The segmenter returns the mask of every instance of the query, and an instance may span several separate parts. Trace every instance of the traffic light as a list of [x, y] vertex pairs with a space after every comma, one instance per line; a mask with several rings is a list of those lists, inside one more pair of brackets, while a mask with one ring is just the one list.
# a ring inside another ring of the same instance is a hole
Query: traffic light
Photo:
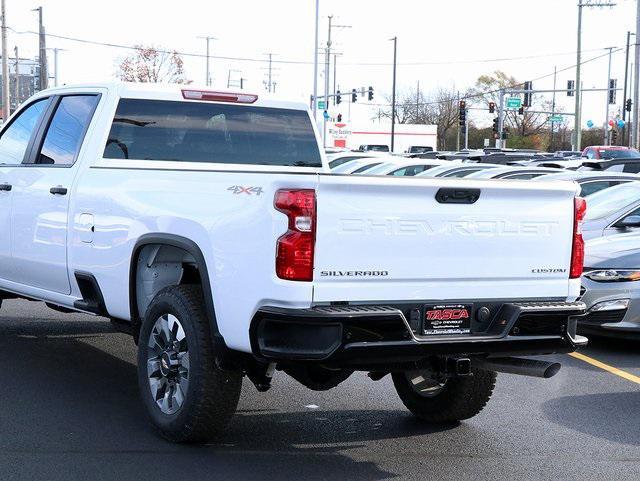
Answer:
[[617, 79], [609, 79], [608, 104], [615, 104], [616, 102], [616, 95]]
[[369, 86], [368, 89], [368, 100], [371, 101], [373, 100], [374, 96], [374, 91], [372, 86]]
[[337, 122], [342, 122], [342, 114], [338, 114], [337, 117]]
[[459, 125], [461, 126], [465, 126], [466, 124], [466, 101], [464, 100], [460, 100], [459, 103]]
[[340, 104], [341, 102], [341, 94], [340, 90], [337, 90], [336, 93], [336, 105]]
[[495, 102], [489, 102], [488, 107], [489, 105], [489, 113], [494, 113], [495, 111]]
[[357, 101], [357, 93], [356, 89], [352, 89], [352, 93], [351, 98], [352, 103], [358, 102]]
[[617, 130], [615, 129], [613, 129], [611, 133], [611, 144], [614, 145], [616, 144], [617, 140]]
[[630, 98], [626, 100], [625, 109], [627, 112], [631, 112], [632, 106], [632, 101]]
[[518, 114], [520, 115], [524, 115], [524, 105], [522, 106], [518, 109]]
[[568, 80], [567, 83], [567, 95], [568, 97], [572, 97], [575, 96], [575, 80]]
[[493, 120], [493, 123], [492, 130], [494, 134], [498, 134], [499, 132], [499, 117], [495, 117]]
[[524, 84], [524, 91], [525, 89], [523, 105], [527, 107], [531, 106], [532, 102], [532, 92], [531, 94], [532, 86], [532, 82], [530, 81], [525, 81]]

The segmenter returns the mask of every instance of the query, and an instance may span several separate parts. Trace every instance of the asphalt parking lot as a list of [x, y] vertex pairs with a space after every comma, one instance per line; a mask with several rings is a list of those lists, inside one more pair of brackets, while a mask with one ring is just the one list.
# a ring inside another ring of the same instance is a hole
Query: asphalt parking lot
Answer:
[[421, 425], [403, 408], [388, 377], [372, 383], [364, 373], [357, 373], [336, 389], [326, 392], [311, 392], [279, 372], [269, 393], [259, 393], [246, 382], [238, 411], [223, 441], [207, 446], [177, 446], [159, 439], [147, 422], [137, 392], [134, 343], [128, 336], [114, 332], [107, 320], [76, 314], [62, 314], [49, 310], [41, 303], [16, 300], [5, 301], [0, 312], [0, 365], [2, 369], [0, 427], [0, 480], [203, 479], [338, 479], [361, 480], [388, 479], [563, 479], [640, 479], [640, 343], [598, 340], [581, 353], [624, 372], [612, 373], [571, 356], [557, 356], [564, 368], [554, 379], [543, 380], [500, 374], [493, 399], [478, 417], [459, 424], [435, 427]]

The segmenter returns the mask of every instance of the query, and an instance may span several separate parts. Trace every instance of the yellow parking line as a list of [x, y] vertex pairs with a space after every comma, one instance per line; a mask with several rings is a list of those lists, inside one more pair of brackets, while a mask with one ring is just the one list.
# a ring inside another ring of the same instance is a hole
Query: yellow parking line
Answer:
[[609, 365], [601, 362], [597, 360], [585, 355], [578, 352], [568, 354], [571, 356], [601, 369], [635, 383], [640, 385], [640, 377], [636, 376], [632, 374]]

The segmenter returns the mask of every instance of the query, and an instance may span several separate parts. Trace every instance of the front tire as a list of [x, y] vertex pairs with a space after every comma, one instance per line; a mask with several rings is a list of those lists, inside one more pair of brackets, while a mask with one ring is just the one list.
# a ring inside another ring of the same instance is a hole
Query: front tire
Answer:
[[220, 435], [235, 412], [241, 391], [242, 375], [240, 371], [223, 371], [216, 366], [208, 319], [204, 311], [202, 293], [199, 286], [192, 285], [168, 286], [159, 292], [150, 303], [141, 326], [138, 347], [138, 378], [141, 397], [152, 422], [163, 437], [174, 442], [205, 442]]
[[422, 421], [430, 423], [442, 423], [458, 421], [471, 418], [476, 415], [484, 408], [491, 396], [495, 386], [496, 372], [473, 368], [470, 376], [448, 378], [443, 382], [432, 381], [428, 372], [420, 371], [412, 371], [393, 373], [393, 382], [399, 397], [408, 410]]

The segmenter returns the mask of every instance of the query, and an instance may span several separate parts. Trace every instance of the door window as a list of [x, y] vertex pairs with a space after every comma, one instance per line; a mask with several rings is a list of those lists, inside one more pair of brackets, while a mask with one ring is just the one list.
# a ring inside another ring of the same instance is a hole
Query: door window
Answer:
[[22, 163], [30, 140], [47, 105], [49, 99], [40, 99], [29, 106], [25, 109], [16, 117], [2, 134], [0, 138], [0, 165], [16, 165]]
[[46, 133], [42, 147], [36, 161], [37, 164], [70, 166], [74, 163], [86, 131], [98, 101], [98, 95], [74, 95], [62, 97], [57, 107]]

